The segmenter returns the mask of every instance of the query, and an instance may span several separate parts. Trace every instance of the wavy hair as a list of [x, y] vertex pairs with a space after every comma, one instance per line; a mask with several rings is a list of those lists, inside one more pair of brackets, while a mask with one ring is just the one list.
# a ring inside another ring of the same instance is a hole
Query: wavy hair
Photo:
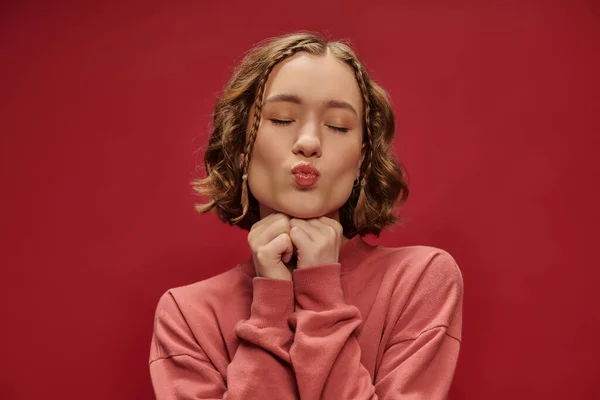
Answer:
[[[404, 168], [392, 152], [391, 145], [395, 129], [394, 114], [386, 92], [372, 80], [352, 49], [348, 44], [338, 41], [328, 42], [317, 34], [304, 32], [285, 35], [264, 41], [249, 51], [236, 69], [214, 107], [211, 136], [204, 155], [205, 177], [196, 179], [191, 182], [193, 190], [210, 201], [195, 206], [201, 214], [212, 210], [223, 221], [247, 230], [260, 219], [258, 202], [250, 192], [245, 177], [261, 118], [265, 85], [273, 68], [283, 60], [301, 51], [321, 56], [329, 52], [352, 68], [361, 91], [363, 106], [363, 142], [365, 146], [365, 156], [361, 166], [360, 183], [354, 187], [347, 201], [339, 210], [340, 222], [347, 237], [370, 234], [379, 235], [381, 230], [399, 221], [394, 210], [407, 200], [409, 191]], [[247, 121], [254, 106], [253, 121]], [[244, 157], [240, 166], [239, 158], [241, 153]]]

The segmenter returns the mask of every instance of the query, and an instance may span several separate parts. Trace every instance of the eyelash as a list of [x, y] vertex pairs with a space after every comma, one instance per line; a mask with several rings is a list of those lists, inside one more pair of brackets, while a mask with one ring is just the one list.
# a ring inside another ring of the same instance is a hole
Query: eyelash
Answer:
[[[275, 125], [282, 126], [286, 126], [290, 125], [293, 121], [292, 120], [288, 120], [270, 119], [271, 122]], [[338, 127], [329, 125], [325, 125], [329, 128], [334, 131], [341, 133], [346, 133], [350, 130], [348, 128]]]
[[270, 119], [271, 122], [275, 125], [283, 126], [287, 126], [293, 122], [292, 120], [284, 120], [274, 119]]
[[344, 133], [346, 133], [350, 130], [347, 128], [345, 128], [333, 126], [328, 125], [326, 126], [333, 130], [337, 132]]

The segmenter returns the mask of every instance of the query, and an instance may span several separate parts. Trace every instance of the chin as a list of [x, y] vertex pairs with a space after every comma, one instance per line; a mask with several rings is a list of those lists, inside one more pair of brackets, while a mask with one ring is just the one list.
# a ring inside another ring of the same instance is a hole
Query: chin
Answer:
[[264, 208], [264, 212], [269, 213], [273, 212], [277, 213], [281, 213], [293, 218], [304, 219], [309, 219], [318, 218], [324, 216], [333, 216], [344, 204], [347, 199], [341, 198], [331, 198], [326, 200], [321, 196], [315, 196], [315, 193], [303, 196], [299, 196], [298, 193], [289, 194], [285, 193], [285, 195], [274, 196], [269, 198], [265, 197], [255, 197], [258, 202]]
[[311, 206], [305, 202], [297, 204], [279, 204], [279, 206], [272, 208], [293, 218], [305, 219], [320, 218], [318, 217], [326, 216], [332, 214], [340, 208], [329, 205], [323, 205], [315, 204]]
[[318, 218], [324, 215], [328, 214], [329, 213], [324, 213], [311, 210], [288, 209], [287, 209], [279, 211], [293, 218], [304, 219], [309, 219]]

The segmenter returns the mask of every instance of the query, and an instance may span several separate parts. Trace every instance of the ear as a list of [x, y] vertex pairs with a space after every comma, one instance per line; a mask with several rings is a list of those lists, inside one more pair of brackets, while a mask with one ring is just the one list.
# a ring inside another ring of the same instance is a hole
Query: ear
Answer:
[[361, 149], [361, 156], [358, 162], [357, 169], [358, 167], [359, 173], [363, 162], [366, 155], [366, 148], [367, 144], [365, 143], [363, 143]]
[[239, 165], [241, 169], [242, 166], [244, 155], [243, 151], [241, 154], [240, 152], [239, 159]]

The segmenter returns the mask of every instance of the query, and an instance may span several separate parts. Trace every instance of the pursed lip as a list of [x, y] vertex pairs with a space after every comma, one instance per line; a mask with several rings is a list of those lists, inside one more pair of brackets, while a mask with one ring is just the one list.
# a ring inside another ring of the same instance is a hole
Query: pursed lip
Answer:
[[291, 169], [291, 173], [294, 174], [314, 175], [318, 177], [320, 174], [317, 168], [311, 164], [309, 163], [303, 162], [298, 164], [297, 164]]

